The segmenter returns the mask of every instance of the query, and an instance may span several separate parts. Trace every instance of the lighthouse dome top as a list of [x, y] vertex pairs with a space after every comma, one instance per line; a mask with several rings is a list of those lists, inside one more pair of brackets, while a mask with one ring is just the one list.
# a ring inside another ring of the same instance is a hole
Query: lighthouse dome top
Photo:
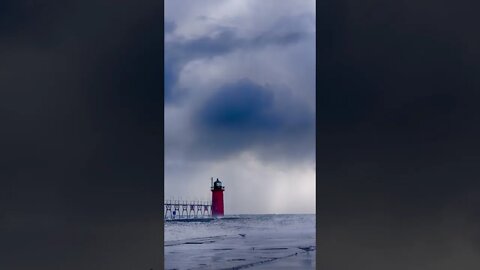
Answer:
[[224, 186], [223, 186], [221, 181], [217, 179], [214, 183], [213, 181], [213, 177], [212, 180], [212, 185], [211, 190], [214, 191], [222, 191], [224, 190]]

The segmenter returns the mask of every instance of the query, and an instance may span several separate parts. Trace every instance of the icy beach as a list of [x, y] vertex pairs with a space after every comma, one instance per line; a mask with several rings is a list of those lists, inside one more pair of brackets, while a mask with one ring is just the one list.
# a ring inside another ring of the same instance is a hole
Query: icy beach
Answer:
[[208, 222], [165, 222], [165, 269], [291, 269], [315, 269], [315, 215], [240, 215], [233, 219], [219, 219]]

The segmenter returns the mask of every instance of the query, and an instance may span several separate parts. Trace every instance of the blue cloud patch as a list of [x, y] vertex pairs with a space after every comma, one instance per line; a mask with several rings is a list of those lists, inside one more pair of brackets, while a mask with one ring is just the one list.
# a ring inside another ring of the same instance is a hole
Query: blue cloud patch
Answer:
[[245, 79], [224, 86], [208, 99], [196, 113], [193, 120], [196, 132], [192, 134], [195, 138], [188, 155], [193, 158], [207, 159], [212, 158], [216, 159], [223, 158], [247, 150], [253, 150], [263, 158], [303, 158], [313, 151], [311, 143], [314, 139], [314, 115], [300, 100], [296, 100], [286, 92], [278, 89], [274, 91], [267, 86], [262, 86]]
[[274, 97], [273, 92], [261, 86], [254, 84], [247, 80], [242, 80], [231, 84], [227, 85], [208, 100], [199, 114], [199, 124], [206, 128], [219, 130], [228, 129], [233, 131], [249, 129], [250, 130], [256, 130], [271, 129], [277, 127], [280, 123], [278, 118], [271, 111], [273, 105]]

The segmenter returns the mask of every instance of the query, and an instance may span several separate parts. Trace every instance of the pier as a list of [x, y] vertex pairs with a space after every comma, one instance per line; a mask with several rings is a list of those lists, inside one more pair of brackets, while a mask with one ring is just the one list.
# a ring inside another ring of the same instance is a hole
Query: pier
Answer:
[[168, 221], [173, 220], [179, 220], [177, 221], [186, 220], [207, 219], [212, 218], [212, 213], [211, 211], [212, 207], [211, 203], [207, 202], [199, 201], [188, 201], [170, 200], [164, 202], [164, 220]]

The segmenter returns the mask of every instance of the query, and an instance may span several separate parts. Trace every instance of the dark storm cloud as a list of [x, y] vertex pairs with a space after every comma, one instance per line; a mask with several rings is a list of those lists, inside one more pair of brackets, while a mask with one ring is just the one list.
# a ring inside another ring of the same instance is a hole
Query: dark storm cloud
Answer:
[[191, 156], [196, 157], [221, 159], [225, 156], [233, 155], [245, 150], [257, 151], [261, 157], [271, 161], [276, 159], [293, 160], [299, 161], [305, 158], [310, 158], [313, 151], [311, 144], [314, 134], [314, 118], [313, 113], [303, 106], [301, 102], [290, 97], [287, 92], [272, 87], [268, 85], [263, 86], [254, 83], [246, 79], [223, 86], [210, 97], [195, 114], [194, 120], [196, 133], [191, 135], [195, 138], [195, 143], [191, 147]]
[[317, 213], [320, 218], [318, 233], [320, 247], [317, 262], [326, 269], [450, 269], [454, 268], [475, 269], [480, 265], [478, 238], [479, 221], [476, 217], [477, 196], [480, 190], [478, 182], [478, 143], [480, 115], [477, 90], [479, 85], [480, 69], [471, 63], [480, 60], [470, 52], [479, 45], [477, 36], [471, 25], [475, 16], [462, 5], [423, 1], [408, 3], [381, 3], [376, 1], [360, 6], [350, 1], [319, 4], [318, 17], [317, 106], [318, 119], [317, 162]]
[[234, 132], [247, 129], [253, 129], [257, 130], [268, 129], [273, 126], [277, 126], [278, 122], [273, 115], [269, 115], [268, 112], [272, 108], [274, 95], [273, 92], [268, 90], [245, 79], [229, 85], [225, 85], [222, 89], [214, 94], [204, 105], [201, 111], [197, 114], [199, 117], [198, 126], [220, 131], [225, 129]]
[[4, 1], [0, 23], [0, 116], [1, 122], [0, 145], [2, 152], [0, 159], [0, 212], [2, 239], [0, 269], [85, 269], [160, 268], [159, 250], [161, 218], [158, 208], [162, 191], [162, 174], [159, 167], [162, 162], [162, 138], [161, 47], [163, 42], [161, 1], [145, 1], [137, 2], [117, 1], [113, 4], [107, 1], [43, 3], [36, 1]]

